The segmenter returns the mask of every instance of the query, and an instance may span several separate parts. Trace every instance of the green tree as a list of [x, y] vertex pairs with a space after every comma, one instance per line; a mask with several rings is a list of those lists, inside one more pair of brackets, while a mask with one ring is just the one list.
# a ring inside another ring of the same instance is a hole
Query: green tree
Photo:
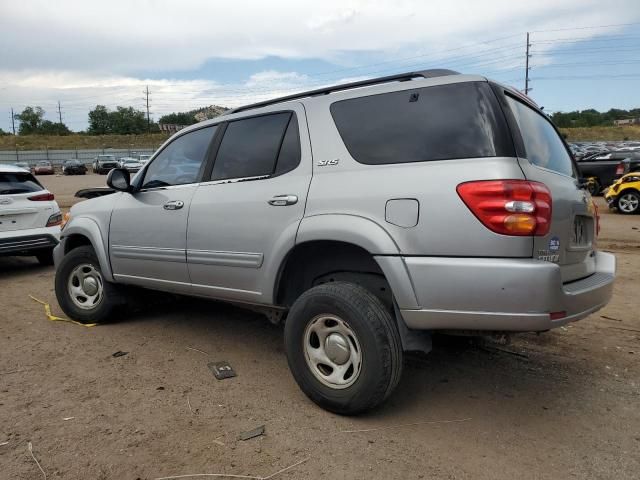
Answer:
[[50, 135], [68, 135], [72, 133], [66, 125], [61, 123], [55, 123], [48, 120], [44, 120], [41, 124], [37, 134]]
[[105, 106], [101, 105], [97, 105], [94, 109], [90, 111], [88, 115], [89, 121], [89, 125], [87, 133], [97, 135], [101, 135], [111, 133], [111, 123], [108, 110]]
[[22, 135], [37, 134], [42, 124], [45, 111], [41, 107], [37, 106], [35, 108], [28, 106], [20, 113], [15, 115], [15, 119], [19, 120], [20, 124], [19, 129], [19, 134]]
[[181, 112], [179, 113], [173, 113], [162, 116], [159, 120], [159, 123], [164, 124], [174, 124], [188, 126], [197, 123], [195, 116], [190, 112]]
[[112, 133], [121, 134], [137, 134], [144, 133], [147, 129], [147, 122], [145, 113], [132, 107], [119, 107], [114, 111], [109, 113]]

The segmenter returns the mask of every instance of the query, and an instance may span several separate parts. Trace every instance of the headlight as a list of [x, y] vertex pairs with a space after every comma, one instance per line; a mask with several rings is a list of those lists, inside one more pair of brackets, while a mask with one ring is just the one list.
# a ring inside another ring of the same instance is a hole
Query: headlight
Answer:
[[62, 219], [61, 225], [61, 230], [63, 229], [70, 220], [71, 218], [71, 212], [69, 211], [65, 213]]

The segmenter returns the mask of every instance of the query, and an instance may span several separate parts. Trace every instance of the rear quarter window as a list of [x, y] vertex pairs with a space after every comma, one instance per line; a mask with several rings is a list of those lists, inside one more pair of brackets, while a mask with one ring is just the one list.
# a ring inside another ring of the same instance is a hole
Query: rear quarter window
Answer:
[[338, 130], [352, 157], [360, 163], [376, 165], [480, 157], [515, 156], [513, 146], [505, 120], [494, 93], [486, 82], [467, 82], [406, 90], [339, 101], [331, 105], [331, 113]]
[[564, 143], [549, 120], [540, 113], [507, 95], [507, 100], [515, 118], [523, 141], [527, 160], [537, 166], [569, 176], [574, 176], [572, 160]]

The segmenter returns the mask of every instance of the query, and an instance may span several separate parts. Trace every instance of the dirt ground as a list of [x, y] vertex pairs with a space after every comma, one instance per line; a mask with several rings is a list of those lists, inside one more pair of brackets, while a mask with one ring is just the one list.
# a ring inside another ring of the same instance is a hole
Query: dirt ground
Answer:
[[[436, 338], [432, 354], [406, 358], [402, 381], [390, 400], [378, 410], [357, 418], [340, 417], [319, 409], [300, 392], [288, 370], [282, 344], [282, 327], [269, 324], [260, 315], [217, 303], [186, 299], [155, 302], [143, 312], [128, 312], [110, 323], [91, 328], [47, 320], [43, 306], [29, 299], [29, 293], [51, 304], [54, 312], [60, 314], [53, 291], [54, 269], [41, 267], [31, 258], [0, 258], [0, 479], [44, 479], [29, 451], [28, 442], [48, 479], [152, 479], [175, 475], [214, 473], [266, 477], [302, 460], [307, 461], [276, 476], [283, 479], [565, 479], [639, 479], [640, 469], [640, 216], [626, 217], [603, 210], [600, 248], [617, 254], [619, 274], [612, 304], [581, 322], [540, 335], [528, 334], [515, 337], [505, 348], [461, 339]], [[63, 206], [71, 204], [76, 189], [104, 184], [104, 177], [89, 175], [82, 177], [42, 177], [43, 183], [54, 192]], [[239, 376], [218, 382], [207, 367], [208, 361], [228, 360]], [[239, 442], [238, 434], [265, 424], [265, 436]]]

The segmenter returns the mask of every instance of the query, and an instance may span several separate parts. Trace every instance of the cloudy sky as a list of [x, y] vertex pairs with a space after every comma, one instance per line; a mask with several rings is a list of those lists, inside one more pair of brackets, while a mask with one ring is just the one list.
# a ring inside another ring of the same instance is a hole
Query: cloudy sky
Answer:
[[548, 111], [582, 109], [632, 108], [640, 106], [640, 5], [639, 0], [489, 0], [413, 1], [351, 0], [295, 1], [133, 0], [100, 2], [85, 0], [0, 0], [0, 129], [11, 128], [10, 108], [19, 111], [29, 104], [42, 106], [50, 120], [57, 120], [57, 101], [61, 102], [64, 122], [74, 131], [87, 127], [87, 112], [96, 105], [144, 107], [143, 90], [149, 85], [152, 117], [212, 104], [234, 106], [333, 83], [420, 69], [441, 67], [487, 76], [524, 89], [525, 33], [531, 31], [531, 96]]

